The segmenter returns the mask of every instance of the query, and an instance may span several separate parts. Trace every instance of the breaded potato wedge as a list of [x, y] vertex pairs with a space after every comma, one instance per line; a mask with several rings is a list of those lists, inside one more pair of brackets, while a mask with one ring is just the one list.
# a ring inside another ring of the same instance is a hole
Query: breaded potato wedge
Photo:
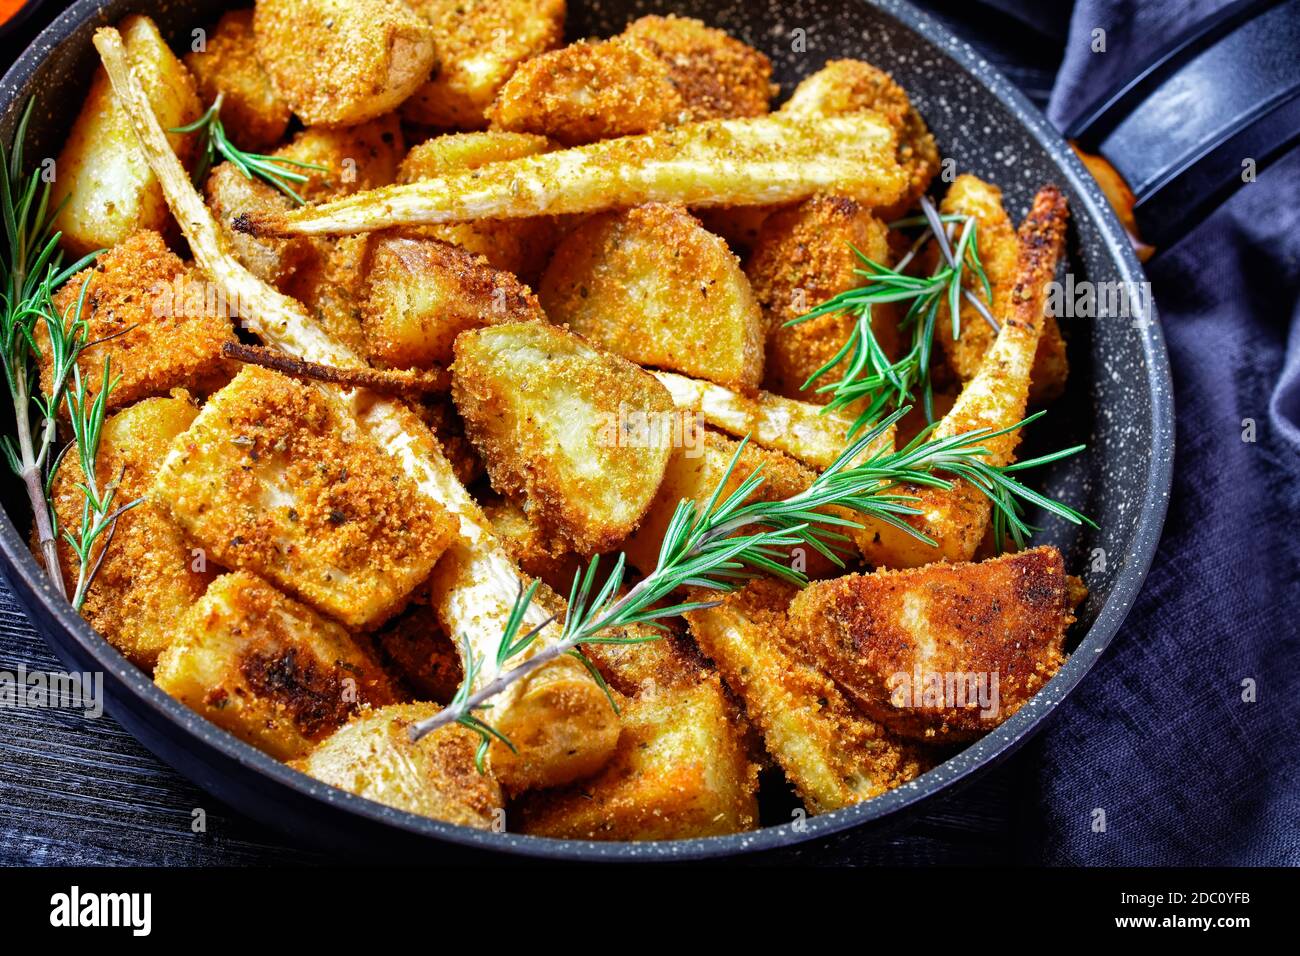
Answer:
[[797, 595], [790, 606], [790, 622], [805, 652], [868, 714], [899, 735], [929, 742], [955, 742], [977, 738], [1012, 716], [1054, 675], [1066, 658], [1063, 638], [1074, 617], [1062, 556], [1056, 548], [1044, 546], [978, 563], [934, 564], [915, 569], [858, 574], [814, 583]]
[[602, 41], [581, 41], [536, 56], [522, 63], [499, 92], [487, 114], [493, 129], [543, 135], [571, 147], [610, 138], [648, 132], [686, 119], [688, 114], [663, 62], [643, 46], [616, 38]]
[[623, 732], [613, 759], [599, 774], [565, 789], [530, 794], [518, 805], [521, 832], [556, 838], [603, 840], [660, 840], [695, 838], [750, 830], [757, 826], [757, 768], [748, 758], [736, 716], [715, 676], [691, 686], [662, 690], [628, 702], [623, 709]]
[[828, 61], [822, 69], [803, 80], [780, 110], [783, 115], [805, 117], [831, 117], [863, 110], [872, 110], [884, 116], [897, 132], [897, 160], [907, 173], [908, 184], [903, 196], [885, 204], [878, 214], [887, 221], [903, 214], [915, 204], [939, 170], [940, 159], [936, 143], [924, 120], [912, 105], [905, 91], [890, 75], [867, 63], [855, 60]]
[[[717, 500], [723, 501], [750, 475], [760, 468], [764, 480], [750, 500], [769, 501], [787, 498], [807, 489], [817, 477], [815, 472], [781, 453], [750, 443], [741, 448], [740, 442], [700, 428], [699, 439], [684, 447], [674, 448], [658, 492], [637, 529], [622, 546], [629, 563], [644, 574], [650, 573], [657, 564], [663, 537], [680, 500], [692, 500], [702, 507], [718, 487], [738, 449], [741, 455]], [[791, 566], [815, 578], [836, 572], [836, 566], [813, 548], [801, 547], [790, 552]]]
[[[478, 690], [497, 676], [496, 655], [501, 635], [525, 579], [491, 532], [476, 502], [460, 482], [429, 428], [406, 403], [362, 390], [338, 393], [359, 427], [416, 486], [421, 494], [454, 515], [461, 542], [446, 551], [429, 583], [429, 598], [447, 634], [467, 635], [475, 660], [483, 662], [474, 685]], [[119, 33], [109, 27], [95, 31], [94, 42], [118, 96], [198, 262], [223, 293], [249, 306], [248, 327], [267, 343], [303, 360], [344, 367], [359, 365], [359, 355], [324, 331], [297, 301], [258, 281], [225, 250], [216, 224], [169, 144], [130, 65]], [[515, 752], [498, 743], [489, 754], [491, 772], [515, 793], [532, 787], [558, 786], [595, 772], [612, 754], [619, 735], [619, 722], [604, 693], [581, 663], [566, 655], [546, 662], [493, 698], [493, 724], [515, 743]], [[561, 631], [538, 606], [524, 612], [524, 627], [540, 627], [538, 638], [521, 656], [528, 657], [554, 645]]]
[[846, 195], [872, 208], [892, 204], [902, 196], [909, 180], [897, 158], [897, 132], [877, 113], [869, 111], [825, 118], [772, 115], [750, 119], [709, 121], [491, 164], [478, 169], [391, 187], [277, 216], [251, 218], [240, 226], [256, 235], [345, 234], [404, 226], [603, 211], [654, 202], [679, 203], [693, 207], [767, 205], [798, 201], [824, 191]]
[[306, 125], [355, 125], [392, 111], [427, 81], [436, 63], [434, 31], [404, 3], [392, 3], [381, 0], [257, 0], [254, 19], [257, 57], [277, 93]]
[[204, 185], [205, 197], [209, 208], [222, 227], [224, 236], [235, 256], [247, 269], [264, 282], [282, 289], [286, 288], [294, 273], [314, 256], [312, 240], [306, 237], [262, 238], [246, 235], [230, 228], [230, 223], [238, 216], [259, 211], [289, 209], [290, 199], [263, 181], [246, 177], [233, 163], [223, 162], [212, 170]]
[[772, 66], [766, 55], [721, 31], [693, 18], [649, 15], [630, 23], [621, 36], [644, 47], [665, 64], [672, 84], [680, 95], [687, 112], [686, 121], [753, 117], [768, 113], [770, 99], [778, 89], [771, 81]]
[[[926, 759], [916, 748], [892, 736], [882, 726], [856, 710], [831, 679], [809, 664], [792, 645], [786, 609], [795, 590], [773, 579], [758, 579], [726, 598], [719, 607], [688, 613], [689, 626], [702, 652], [714, 661], [728, 687], [743, 701], [748, 719], [758, 730], [769, 753], [779, 765], [810, 813], [823, 813], [873, 798], [918, 776], [926, 767]], [[694, 593], [694, 599], [715, 599], [715, 593]]]
[[[408, 228], [407, 233], [452, 243], [486, 259], [493, 268], [514, 273], [527, 283], [534, 283], [539, 278], [549, 258], [556, 234], [555, 226], [547, 216], [532, 219], [486, 220]], [[397, 181], [401, 184], [441, 176], [450, 172], [476, 169], [489, 163], [515, 159], [552, 150], [557, 145], [544, 137], [521, 133], [486, 131], [436, 136], [412, 148], [401, 164]]]
[[[201, 554], [193, 551], [177, 526], [155, 505], [145, 500], [118, 518], [111, 545], [88, 590], [80, 612], [93, 628], [139, 667], [151, 673], [159, 655], [170, 643], [183, 616], [201, 595], [216, 572], [209, 569]], [[101, 490], [117, 482], [114, 506], [120, 507], [143, 496], [174, 437], [187, 429], [198, 411], [182, 394], [178, 397], [146, 399], [110, 417], [104, 424], [95, 468]], [[75, 454], [66, 457], [57, 474], [51, 496], [61, 527], [75, 531], [80, 525], [84, 496], [79, 486], [85, 478]], [[67, 541], [59, 541], [61, 567], [75, 569], [77, 562]], [[103, 548], [94, 551], [96, 561]]]
[[[714, 384], [667, 372], [654, 372], [654, 376], [667, 388], [678, 408], [700, 414], [706, 424], [736, 437], [748, 436], [757, 445], [783, 453], [818, 470], [827, 468], [843, 453], [847, 445], [846, 435], [853, 424], [853, 417], [838, 411], [828, 411], [824, 407], [759, 391], [753, 398]], [[893, 429], [881, 434], [877, 442], [863, 452], [867, 455], [893, 449]]]
[[[1047, 287], [1063, 254], [1068, 211], [1064, 195], [1053, 185], [1039, 190], [1032, 209], [1019, 231], [1019, 255], [1016, 283], [999, 318], [1002, 326], [978, 373], [967, 383], [949, 412], [939, 421], [931, 441], [984, 428], [997, 430], [1013, 426], [1023, 418], [1027, 402], [1031, 370], [1042, 330]], [[936, 543], [930, 544], [882, 522], [868, 520], [854, 535], [864, 558], [877, 568], [913, 568], [935, 561], [968, 562], [975, 553], [991, 520], [991, 501], [972, 484], [960, 479], [951, 490], [901, 485], [897, 493], [914, 495], [918, 499], [910, 504], [922, 513], [903, 519]], [[984, 461], [998, 467], [1012, 462], [1020, 433], [1010, 432], [980, 443], [989, 452]]]
[[[171, 231], [172, 217], [160, 187], [146, 160], [139, 154], [136, 137], [129, 120], [117, 105], [106, 72], [98, 69], [86, 99], [56, 162], [50, 209], [58, 209], [52, 228], [61, 233], [61, 246], [74, 257], [117, 245], [139, 230]], [[119, 24], [127, 55], [164, 130], [188, 125], [201, 115], [202, 109], [192, 76], [166, 45], [152, 19], [141, 15], [130, 15]], [[182, 163], [189, 163], [197, 146], [197, 134], [169, 134], [167, 139]]]
[[306, 309], [317, 324], [334, 340], [358, 355], [366, 355], [366, 341], [362, 325], [362, 310], [369, 287], [367, 269], [375, 236], [364, 234], [356, 236], [343, 236], [336, 239], [308, 238], [310, 253], [297, 266], [285, 290]]
[[199, 96], [203, 103], [211, 103], [222, 96], [221, 117], [226, 133], [239, 148], [250, 151], [263, 151], [279, 142], [284, 135], [291, 116], [288, 104], [278, 97], [256, 56], [256, 45], [252, 8], [226, 12], [207, 35], [203, 49], [185, 54], [184, 63], [195, 79]]
[[365, 706], [382, 706], [396, 700], [395, 691], [383, 670], [361, 650], [341, 626], [324, 618], [251, 573], [239, 572], [219, 576], [184, 617], [171, 643], [158, 660], [154, 683], [203, 717], [280, 760], [302, 757]]
[[374, 627], [400, 609], [412, 590], [423, 582], [456, 531], [445, 509], [423, 495], [322, 390], [256, 366], [245, 366], [232, 382], [211, 398], [191, 427], [175, 442], [150, 490], [150, 498], [164, 506], [176, 522], [224, 567], [253, 570], [351, 627]]
[[331, 735], [306, 756], [290, 763], [295, 769], [332, 786], [391, 807], [449, 823], [486, 830], [504, 825], [504, 797], [499, 786], [489, 774], [480, 773], [474, 764], [478, 738], [472, 731], [453, 723], [413, 743], [410, 736], [411, 726], [438, 713], [437, 704], [417, 703], [391, 705], [359, 714]]
[[387, 115], [371, 121], [347, 127], [312, 126], [297, 133], [289, 143], [274, 152], [274, 156], [325, 167], [324, 171], [294, 167], [295, 171], [307, 176], [308, 182], [294, 185], [295, 191], [309, 202], [323, 202], [395, 183], [400, 164], [405, 154], [405, 145], [400, 124], [395, 116]]
[[[956, 178], [942, 201], [940, 211], [944, 214], [974, 216], [977, 224], [976, 240], [979, 254], [993, 293], [991, 309], [995, 316], [1004, 312], [1016, 281], [1019, 244], [1015, 229], [1002, 205], [1000, 189], [968, 173]], [[961, 382], [969, 381], [978, 371], [997, 334], [968, 302], [963, 302], [960, 311], [960, 335], [954, 341], [950, 314], [946, 303], [942, 304], [936, 320], [936, 337], [949, 364]], [[1043, 328], [1030, 377], [1030, 405], [1045, 405], [1063, 393], [1068, 371], [1065, 344], [1055, 315], [1044, 314]]]
[[[864, 283], [856, 271], [864, 266], [854, 250], [881, 264], [889, 258], [887, 226], [862, 205], [842, 196], [819, 196], [766, 218], [745, 269], [768, 323], [764, 387], [777, 394], [822, 405], [832, 397], [816, 390], [816, 385], [839, 378], [834, 369], [814, 385], [804, 388], [810, 377], [835, 357], [850, 336], [857, 317], [844, 314], [828, 314], [788, 328], [784, 325], [836, 295]], [[894, 311], [879, 307], [873, 311], [872, 328], [888, 355], [896, 351], [898, 338], [897, 321]]]
[[450, 243], [382, 235], [375, 239], [368, 262], [369, 288], [360, 312], [369, 357], [380, 366], [409, 368], [451, 363], [454, 343], [461, 332], [491, 324], [546, 320], [534, 293], [509, 273], [491, 268], [483, 258]]
[[483, 456], [494, 488], [501, 494], [518, 496], [528, 513], [583, 554], [601, 552], [623, 540], [641, 518], [657, 490], [671, 450], [673, 405], [666, 391], [651, 376], [624, 359], [595, 350], [571, 333], [547, 324], [530, 322], [492, 326], [465, 332], [456, 340], [452, 395], [470, 438]]
[[575, 574], [584, 566], [581, 559], [565, 541], [558, 540], [518, 503], [510, 499], [502, 499], [484, 506], [484, 513], [491, 523], [493, 531], [523, 571], [534, 578], [538, 578], [560, 595], [569, 593]]
[[[112, 376], [121, 376], [109, 395], [108, 408], [117, 410], [146, 397], [164, 395], [176, 388], [190, 388], [202, 392], [224, 380], [227, 368], [221, 354], [222, 344], [234, 340], [233, 327], [220, 298], [203, 295], [204, 279], [187, 270], [155, 231], [136, 232], [99, 258], [94, 265], [71, 277], [54, 296], [54, 306], [69, 324], [87, 281], [80, 319], [87, 322], [88, 341], [95, 342], [82, 353], [79, 363], [89, 393], [97, 393], [102, 383], [104, 365], [108, 362]], [[42, 388], [50, 394], [52, 369], [46, 328], [38, 321], [35, 334], [41, 350]]]
[[634, 362], [680, 372], [749, 392], [760, 383], [763, 365], [763, 317], [736, 258], [723, 241], [710, 233], [682, 207], [657, 203], [593, 217], [577, 227], [558, 245], [538, 291], [544, 311], [553, 321]]
[[443, 128], [481, 130], [488, 124], [484, 114], [501, 88], [521, 63], [563, 43], [565, 0], [410, 0], [410, 5], [432, 26], [439, 60], [435, 75], [419, 88], [403, 108], [404, 115], [411, 121]]
[[708, 230], [724, 239], [732, 250], [743, 258], [751, 252], [764, 222], [779, 207], [757, 206], [735, 206], [737, 207], [693, 208], [692, 212]]
[[418, 700], [447, 704], [453, 698], [464, 677], [460, 651], [441, 629], [432, 610], [428, 605], [414, 603], [372, 635], [374, 643], [382, 659], [414, 692]]

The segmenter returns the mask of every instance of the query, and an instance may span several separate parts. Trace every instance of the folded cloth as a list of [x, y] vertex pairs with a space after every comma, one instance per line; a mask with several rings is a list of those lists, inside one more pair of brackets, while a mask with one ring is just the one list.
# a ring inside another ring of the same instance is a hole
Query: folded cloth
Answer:
[[[1300, 864], [1300, 152], [1294, 152], [1260, 173], [1196, 229], [1146, 264], [1172, 361], [1177, 423], [1175, 479], [1165, 532], [1142, 595], [1106, 655], [1031, 747], [1035, 768], [1025, 800], [1034, 822], [1023, 849], [1027, 860], [1058, 864]], [[1181, 0], [1080, 0], [1074, 8], [1046, 112], [1059, 127], [1176, 34], [1225, 3]], [[1044, 23], [1043, 8], [1060, 4], [997, 0], [995, 6], [1031, 25]], [[1095, 29], [1106, 30], [1106, 53], [1092, 52]], [[999, 49], [997, 58], [1015, 62], [1016, 49]]]

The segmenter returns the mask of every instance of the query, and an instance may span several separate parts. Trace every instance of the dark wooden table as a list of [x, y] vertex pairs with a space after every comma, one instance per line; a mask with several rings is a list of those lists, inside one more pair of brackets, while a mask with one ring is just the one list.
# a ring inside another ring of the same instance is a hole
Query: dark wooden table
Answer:
[[[0, 709], [0, 864], [97, 865], [228, 865], [343, 862], [289, 842], [219, 803], [146, 751], [109, 715], [93, 720], [76, 713], [52, 710]], [[1030, 822], [1034, 756], [1032, 746], [962, 791], [931, 803], [926, 813], [886, 839], [848, 836], [819, 851], [818, 862], [828, 864], [1002, 864], [1035, 859]], [[1007, 32], [1028, 29], [988, 9], [975, 10], [966, 4], [941, 0], [925, 5], [977, 45], [1037, 102], [1045, 100], [1060, 51], [1049, 41], [1016, 44], [1039, 53], [1036, 62], [1007, 62], [984, 36], [1005, 42]], [[15, 603], [6, 582], [0, 576], [0, 670], [13, 671], [21, 662], [30, 670], [62, 670], [61, 665]], [[5, 40], [0, 64], [3, 68], [66, 3], [48, 0], [23, 30]], [[206, 812], [206, 833], [192, 833], [191, 824], [196, 807]]]

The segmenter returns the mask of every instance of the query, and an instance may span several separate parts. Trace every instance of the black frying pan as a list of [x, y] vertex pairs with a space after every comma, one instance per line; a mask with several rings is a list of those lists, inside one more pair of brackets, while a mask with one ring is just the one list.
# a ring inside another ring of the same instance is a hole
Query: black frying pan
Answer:
[[[1170, 485], [1173, 449], [1172, 397], [1167, 355], [1154, 313], [1131, 318], [1064, 320], [1072, 368], [1068, 395], [1048, 412], [1050, 425], [1037, 427], [1055, 447], [1086, 441], [1088, 452], [1033, 476], [1048, 492], [1093, 516], [1100, 530], [1080, 529], [1047, 519], [1039, 539], [1061, 547], [1069, 570], [1083, 575], [1090, 591], [1071, 636], [1072, 657], [1035, 699], [995, 731], [907, 786], [855, 807], [746, 834], [678, 842], [637, 844], [560, 841], [469, 830], [401, 812], [338, 791], [297, 773], [205, 721], [168, 696], [96, 634], [52, 591], [25, 544], [30, 515], [17, 482], [0, 487], [0, 541], [4, 572], [35, 624], [71, 670], [103, 672], [108, 711], [154, 753], [224, 801], [293, 837], [346, 853], [430, 859], [492, 851], [562, 859], [671, 860], [717, 857], [806, 843], [810, 855], [818, 842], [849, 828], [880, 827], [1007, 756], [1034, 733], [1087, 673], [1114, 636], [1136, 596], [1158, 545]], [[1018, 219], [1038, 185], [1054, 181], [1066, 191], [1074, 215], [1068, 267], [1078, 281], [1141, 283], [1145, 279], [1126, 236], [1096, 185], [1061, 137], [1029, 102], [970, 48], [937, 23], [898, 0], [869, 5], [855, 0], [697, 0], [693, 2], [570, 0], [569, 31], [573, 37], [617, 33], [631, 17], [650, 12], [679, 12], [719, 26], [770, 54], [784, 93], [832, 57], [864, 58], [894, 74], [926, 117], [946, 158], [1002, 187], [1009, 210]], [[37, 102], [27, 145], [30, 158], [57, 154], [99, 60], [90, 43], [93, 30], [132, 12], [148, 12], [178, 47], [188, 42], [189, 29], [213, 21], [229, 4], [213, 0], [178, 3], [165, 0], [79, 0], [40, 35], [0, 83], [0, 139], [9, 143], [22, 106], [34, 95]], [[804, 31], [805, 53], [792, 41], [795, 29]]]

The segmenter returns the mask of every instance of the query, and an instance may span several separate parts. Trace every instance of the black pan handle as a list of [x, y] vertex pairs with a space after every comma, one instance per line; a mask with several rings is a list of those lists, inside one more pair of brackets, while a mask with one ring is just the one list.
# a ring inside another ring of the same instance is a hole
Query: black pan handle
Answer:
[[1100, 155], [1117, 171], [1132, 192], [1132, 211], [1141, 240], [1160, 248], [1183, 236], [1255, 173], [1300, 141], [1300, 0], [1240, 0], [1198, 24], [1159, 51], [1131, 77], [1091, 104], [1065, 129], [1065, 136], [1084, 152]]

